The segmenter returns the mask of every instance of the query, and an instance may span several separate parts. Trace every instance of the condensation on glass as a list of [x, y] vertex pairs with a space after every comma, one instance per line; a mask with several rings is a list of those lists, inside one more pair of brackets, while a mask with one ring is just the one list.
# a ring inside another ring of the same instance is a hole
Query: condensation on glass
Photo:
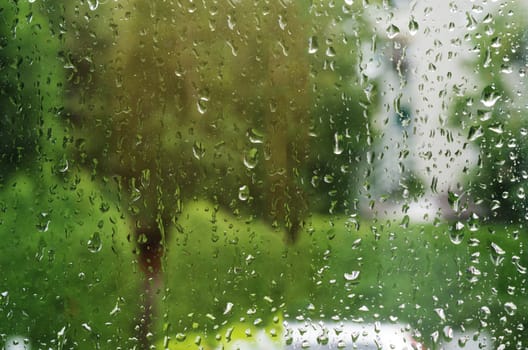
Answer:
[[0, 8], [0, 252], [0, 343], [6, 349], [302, 349], [352, 348], [365, 349], [526, 349], [527, 280], [528, 102], [526, 95], [528, 60], [528, 6], [522, 1], [483, 0], [467, 2], [384, 0], [311, 1], [74, 0], [64, 4], [48, 0], [8, 0]]

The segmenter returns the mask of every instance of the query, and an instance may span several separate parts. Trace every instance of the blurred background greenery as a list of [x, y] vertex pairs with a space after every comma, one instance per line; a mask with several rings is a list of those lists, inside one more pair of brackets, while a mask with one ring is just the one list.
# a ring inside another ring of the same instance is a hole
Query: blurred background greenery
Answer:
[[[479, 62], [468, 62], [468, 71], [477, 73], [483, 87], [461, 92], [451, 102], [449, 122], [478, 147], [479, 163], [462, 179], [470, 202], [465, 215], [441, 216], [427, 222], [408, 219], [409, 198], [398, 196], [399, 211], [394, 217], [372, 215], [376, 150], [385, 132], [372, 119], [384, 108], [377, 93], [385, 76], [372, 79], [366, 74], [362, 46], [392, 48], [391, 35], [378, 36], [369, 8], [390, 9], [388, 2], [302, 3], [235, 2], [202, 4], [162, 1], [99, 2], [90, 0], [59, 4], [53, 1], [10, 1], [0, 6], [0, 210], [0, 338], [16, 334], [26, 336], [34, 348], [80, 349], [141, 348], [140, 329], [148, 327], [151, 344], [183, 340], [185, 334], [200, 334], [212, 345], [229, 325], [254, 329], [276, 327], [284, 319], [379, 320], [412, 324], [426, 345], [435, 346], [432, 335], [447, 326], [486, 331], [505, 348], [526, 347], [526, 221], [526, 101], [525, 95], [527, 44], [525, 20], [512, 4], [489, 15], [465, 37], [480, 54]], [[141, 270], [141, 254], [151, 237], [142, 235], [148, 229], [160, 230], [162, 257], [161, 283]], [[155, 287], [151, 326], [141, 317], [150, 297], [145, 290], [145, 279]], [[458, 193], [450, 192], [449, 205], [456, 206]]]

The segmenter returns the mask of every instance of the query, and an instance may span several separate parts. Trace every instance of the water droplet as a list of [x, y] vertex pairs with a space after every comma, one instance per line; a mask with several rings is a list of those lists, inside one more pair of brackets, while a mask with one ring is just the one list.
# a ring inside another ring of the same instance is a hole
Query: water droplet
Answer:
[[502, 43], [501, 42], [501, 38], [499, 37], [494, 37], [491, 42], [491, 47], [496, 48], [497, 48], [501, 47]]
[[313, 36], [309, 38], [309, 40], [308, 45], [309, 43], [308, 49], [308, 53], [310, 54], [314, 54], [318, 51], [319, 47], [318, 44], [318, 40], [316, 36]]
[[506, 253], [500, 246], [493, 242], [490, 245], [491, 254], [490, 259], [491, 257], [491, 260], [495, 266], [498, 266], [503, 262], [505, 253]]
[[496, 92], [494, 87], [490, 85], [485, 88], [482, 92], [481, 97], [481, 101], [483, 105], [489, 108], [489, 107], [493, 107], [496, 103], [501, 97], [501, 95]]
[[99, 232], [94, 232], [87, 242], [87, 247], [90, 252], [95, 253], [99, 252], [102, 248], [102, 241]]
[[513, 71], [513, 69], [511, 65], [505, 63], [501, 65], [501, 72], [505, 74], [511, 74]]
[[408, 228], [409, 227], [410, 219], [409, 215], [405, 215], [402, 219], [401, 224], [400, 222], [400, 227], [404, 228]]
[[392, 24], [391, 25], [387, 27], [386, 32], [389, 39], [392, 39], [396, 37], [400, 32], [400, 30], [396, 25]]
[[469, 31], [476, 29], [477, 23], [477, 22], [473, 16], [468, 12], [466, 12], [466, 27], [468, 30]]
[[334, 146], [333, 153], [337, 155], [338, 155], [342, 154], [343, 150], [344, 150], [341, 144], [342, 139], [343, 139], [342, 135], [338, 135], [340, 134], [336, 132], [334, 135]]
[[116, 302], [115, 306], [114, 307], [110, 313], [110, 316], [113, 316], [121, 312], [119, 298]]
[[453, 338], [454, 333], [452, 328], [449, 326], [445, 326], [443, 330], [443, 335], [445, 340], [451, 341]]
[[349, 281], [353, 281], [357, 279], [359, 277], [360, 273], [360, 271], [353, 271], [349, 273], [344, 273], [344, 276], [345, 280]]
[[256, 144], [262, 144], [264, 141], [264, 134], [261, 132], [253, 128], [248, 130], [247, 135], [251, 143]]
[[491, 247], [496, 254], [500, 255], [504, 255], [506, 253], [500, 246], [495, 243], [492, 242], [491, 245]]
[[95, 11], [98, 7], [99, 5], [99, 1], [97, 0], [87, 0], [89, 8], [91, 11]]
[[329, 46], [326, 51], [325, 53], [327, 57], [332, 57], [336, 56], [336, 53], [334, 48], [330, 46]]
[[82, 326], [82, 328], [89, 332], [93, 331], [92, 330], [90, 326], [86, 323], [84, 323], [80, 326]]
[[504, 308], [507, 314], [511, 316], [512, 316], [516, 313], [517, 309], [517, 305], [512, 302], [507, 302], [504, 304]]
[[194, 157], [199, 160], [203, 158], [205, 154], [205, 149], [204, 145], [200, 142], [197, 142], [195, 141], [192, 148], [193, 154]]
[[368, 312], [369, 310], [369, 309], [366, 305], [362, 305], [362, 306], [358, 308], [358, 310], [364, 312]]
[[457, 221], [450, 230], [449, 232], [449, 236], [450, 240], [453, 244], [458, 245], [463, 242], [464, 234], [463, 227], [464, 229], [464, 224], [459, 221]]
[[489, 48], [486, 48], [485, 55], [484, 53], [484, 58], [483, 67], [486, 68], [490, 67], [490, 66], [492, 62], [491, 52]]
[[460, 209], [460, 195], [456, 193], [449, 191], [448, 192], [448, 202], [453, 211], [458, 212]]
[[207, 111], [207, 102], [210, 100], [206, 97], [200, 97], [200, 98], [197, 102], [197, 109], [200, 114], [205, 114]]
[[446, 321], [446, 316], [444, 310], [441, 308], [435, 308], [434, 310], [435, 312], [442, 321]]
[[258, 151], [255, 147], [244, 153], [243, 162], [247, 169], [254, 169], [256, 166], [258, 162]]
[[467, 336], [463, 336], [459, 338], [457, 343], [460, 348], [465, 348], [466, 345], [469, 340], [469, 337]]
[[234, 304], [230, 302], [229, 301], [226, 305], [223, 315], [226, 315], [230, 313], [234, 305]]
[[50, 222], [49, 213], [45, 212], [41, 212], [38, 217], [38, 221], [36, 225], [36, 228], [41, 232], [46, 232], [48, 231]]
[[249, 197], [249, 187], [246, 185], [244, 185], [239, 188], [238, 198], [242, 201], [247, 201]]
[[504, 128], [502, 124], [500, 123], [496, 123], [492, 124], [487, 128], [491, 131], [497, 134], [502, 134], [504, 132]]
[[413, 36], [417, 33], [419, 29], [419, 25], [417, 21], [416, 21], [413, 16], [409, 22], [408, 27], [410, 35]]
[[480, 138], [484, 135], [483, 128], [480, 126], [471, 126], [468, 133], [468, 140], [471, 141], [475, 141]]
[[69, 167], [69, 163], [67, 159], [66, 158], [62, 158], [58, 163], [56, 168], [59, 173], [64, 173], [68, 171]]

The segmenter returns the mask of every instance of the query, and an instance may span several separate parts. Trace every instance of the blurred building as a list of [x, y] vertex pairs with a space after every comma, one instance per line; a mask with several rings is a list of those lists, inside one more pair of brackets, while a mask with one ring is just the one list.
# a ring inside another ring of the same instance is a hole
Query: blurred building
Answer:
[[364, 61], [361, 66], [362, 72], [371, 79], [380, 81], [378, 94], [382, 102], [374, 119], [374, 124], [379, 133], [379, 143], [372, 181], [372, 195], [375, 200], [383, 199], [374, 206], [375, 215], [402, 216], [402, 205], [406, 204], [410, 207], [406, 213], [414, 220], [431, 220], [437, 217], [456, 216], [447, 203], [448, 192], [463, 196], [465, 189], [463, 184], [469, 170], [476, 166], [479, 151], [469, 142], [463, 125], [456, 125], [451, 119], [456, 97], [480, 88], [477, 74], [471, 71], [470, 63], [478, 59], [478, 52], [474, 51], [467, 37], [486, 14], [493, 11], [496, 4], [492, 3], [478, 5], [472, 2], [405, 1], [401, 0], [376, 7], [372, 5], [369, 13], [377, 30], [377, 46], [364, 42]]

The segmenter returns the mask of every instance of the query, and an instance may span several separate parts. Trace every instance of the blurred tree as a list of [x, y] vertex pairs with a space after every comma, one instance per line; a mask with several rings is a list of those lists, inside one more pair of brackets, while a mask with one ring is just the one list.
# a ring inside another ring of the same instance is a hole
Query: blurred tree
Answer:
[[[377, 82], [368, 78], [364, 71], [368, 63], [362, 54], [365, 45], [375, 46], [383, 41], [374, 34], [375, 30], [364, 13], [368, 7], [363, 8], [363, 4], [355, 3], [353, 5], [331, 6], [319, 1], [313, 3], [310, 12], [312, 26], [309, 30], [308, 49], [312, 57], [311, 81], [314, 94], [311, 109], [312, 120], [310, 125], [311, 145], [312, 151], [307, 159], [308, 180], [313, 194], [317, 199], [310, 208], [314, 211], [336, 214], [353, 210], [357, 202], [358, 186], [362, 185], [368, 175], [363, 173], [367, 166], [366, 152], [372, 145], [374, 135], [370, 123], [378, 98], [376, 94]], [[372, 1], [371, 7], [378, 6], [376, 1]]]
[[[487, 322], [488, 328], [497, 338], [497, 346], [506, 348], [520, 345], [525, 337], [521, 329], [511, 326], [512, 331], [504, 332], [505, 327], [525, 322], [526, 305], [522, 291], [516, 300], [518, 311], [509, 313], [507, 300], [516, 295], [512, 290], [523, 289], [526, 281], [524, 267], [528, 262], [526, 256], [518, 252], [524, 245], [528, 201], [526, 194], [528, 187], [528, 129], [526, 83], [526, 71], [528, 67], [528, 24], [525, 17], [526, 5], [521, 1], [514, 1], [497, 6], [488, 12], [481, 13], [478, 19], [468, 14], [468, 33], [465, 38], [474, 45], [473, 50], [479, 53], [477, 61], [468, 62], [468, 69], [479, 78], [479, 83], [473, 89], [460, 94], [453, 107], [454, 121], [467, 130], [468, 141], [479, 146], [478, 166], [469, 173], [467, 191], [470, 198], [484, 209], [485, 215], [469, 217], [469, 226], [478, 227], [480, 221], [498, 222], [502, 230], [489, 230], [495, 237], [487, 239], [490, 260], [489, 264], [499, 270], [495, 275], [498, 283], [493, 289], [493, 298], [486, 304], [491, 310], [492, 317]], [[502, 263], [501, 254], [511, 254], [511, 263]], [[479, 239], [486, 237], [479, 229]], [[503, 239], [499, 246], [494, 242]]]
[[[286, 241], [294, 242], [310, 207], [335, 211], [346, 209], [356, 169], [350, 164], [358, 164], [366, 136], [370, 95], [364, 93], [363, 79], [357, 75], [358, 38], [368, 32], [368, 27], [349, 19], [359, 17], [360, 5], [327, 6], [320, 3], [310, 5], [287, 1], [219, 2], [204, 3], [163, 1], [135, 1], [104, 3], [90, 1], [66, 5], [67, 31], [65, 58], [69, 70], [67, 106], [73, 136], [70, 141], [77, 155], [77, 164], [90, 169], [95, 177], [115, 180], [123, 205], [133, 219], [140, 264], [146, 275], [146, 300], [144, 320], [148, 324], [152, 313], [150, 300], [156, 289], [169, 226], [177, 223], [185, 200], [207, 198], [238, 215], [242, 214], [265, 219], [274, 227], [287, 231]], [[320, 198], [332, 198], [325, 204], [309, 204], [307, 195], [311, 190]], [[366, 94], [361, 105], [357, 105], [357, 94]], [[142, 327], [143, 339], [149, 327]], [[318, 188], [318, 178], [325, 184]]]
[[477, 168], [471, 173], [469, 190], [473, 199], [487, 211], [491, 220], [518, 222], [525, 221], [528, 203], [525, 194], [528, 189], [528, 144], [526, 140], [528, 125], [525, 106], [528, 101], [523, 93], [526, 71], [528, 65], [527, 56], [528, 45], [527, 24], [521, 14], [525, 11], [519, 2], [511, 2], [507, 6], [503, 6], [483, 15], [481, 23], [472, 18], [467, 19], [472, 31], [466, 35], [474, 44], [474, 50], [478, 52], [479, 62], [469, 62], [468, 67], [479, 77], [479, 85], [476, 89], [468, 91], [458, 98], [453, 108], [454, 120], [468, 130], [468, 141], [478, 145], [480, 150]]
[[1, 15], [0, 20], [0, 103], [2, 107], [0, 111], [0, 184], [18, 170], [26, 170], [33, 167], [35, 157], [44, 155], [45, 142], [39, 140], [51, 140], [51, 132], [47, 129], [50, 125], [45, 120], [59, 100], [59, 86], [62, 81], [61, 71], [56, 59], [59, 41], [50, 19], [59, 16], [56, 7], [48, 4], [45, 11], [40, 8], [33, 8], [32, 4], [26, 3], [21, 4], [10, 0], [0, 6]]
[[[113, 177], [117, 182], [124, 205], [135, 222], [135, 238], [138, 243], [140, 264], [147, 277], [144, 322], [150, 323], [152, 298], [156, 290], [167, 228], [177, 221], [184, 199], [206, 197], [238, 213], [242, 211], [265, 218], [278, 228], [286, 228], [290, 242], [296, 238], [307, 207], [300, 167], [308, 154], [307, 129], [310, 115], [309, 64], [306, 46], [306, 21], [297, 5], [290, 3], [237, 3], [201, 5], [186, 3], [136, 1], [127, 3], [87, 4], [73, 4], [66, 9], [70, 25], [66, 44], [71, 50], [67, 55], [70, 61], [68, 110], [79, 164], [92, 170], [94, 175]], [[141, 327], [145, 337], [148, 327]]]

